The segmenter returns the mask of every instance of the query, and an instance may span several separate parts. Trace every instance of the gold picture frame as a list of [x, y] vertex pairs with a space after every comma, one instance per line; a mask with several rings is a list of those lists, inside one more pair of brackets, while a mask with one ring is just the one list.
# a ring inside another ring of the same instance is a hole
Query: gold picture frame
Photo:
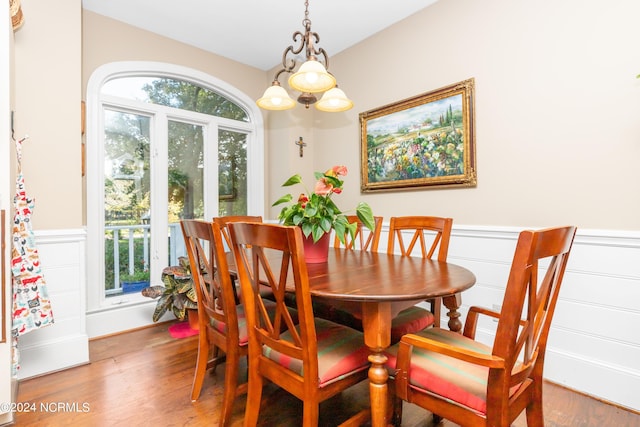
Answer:
[[474, 100], [475, 82], [473, 78], [366, 112], [360, 113], [361, 141], [361, 191], [366, 192], [451, 187], [472, 187], [477, 184], [474, 118]]

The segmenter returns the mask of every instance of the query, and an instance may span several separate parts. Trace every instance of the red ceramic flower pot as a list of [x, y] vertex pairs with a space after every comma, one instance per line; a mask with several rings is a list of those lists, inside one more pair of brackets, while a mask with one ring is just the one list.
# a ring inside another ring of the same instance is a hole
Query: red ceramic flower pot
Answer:
[[306, 237], [303, 234], [304, 248], [304, 257], [306, 263], [320, 263], [327, 262], [328, 257], [328, 253], [330, 241], [330, 233], [325, 233], [318, 241], [314, 243], [312, 236]]

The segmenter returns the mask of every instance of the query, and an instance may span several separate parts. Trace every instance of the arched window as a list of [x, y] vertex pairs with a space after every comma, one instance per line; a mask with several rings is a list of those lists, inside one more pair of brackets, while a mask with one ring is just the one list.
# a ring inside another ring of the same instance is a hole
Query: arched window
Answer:
[[179, 256], [185, 255], [179, 220], [187, 218], [209, 219], [218, 215], [263, 214], [263, 139], [261, 115], [250, 98], [224, 82], [198, 71], [169, 64], [141, 62], [119, 62], [102, 66], [91, 76], [87, 90], [87, 226], [88, 311], [97, 311], [152, 301], [140, 294], [141, 287], [160, 283], [163, 267], [177, 264]]

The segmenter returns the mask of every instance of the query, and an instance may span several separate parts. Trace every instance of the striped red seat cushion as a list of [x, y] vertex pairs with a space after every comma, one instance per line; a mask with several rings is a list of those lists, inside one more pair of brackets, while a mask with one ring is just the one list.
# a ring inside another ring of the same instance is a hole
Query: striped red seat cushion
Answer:
[[[353, 372], [364, 370], [369, 368], [368, 357], [370, 353], [363, 341], [363, 334], [351, 328], [322, 319], [316, 318], [315, 323], [318, 352], [318, 370], [320, 387], [323, 387]], [[263, 355], [302, 376], [303, 370], [302, 360], [292, 358], [265, 346], [263, 350]], [[281, 339], [290, 340], [290, 333], [286, 332], [281, 335]]]
[[409, 333], [416, 333], [432, 325], [435, 319], [432, 312], [418, 306], [414, 306], [400, 312], [392, 321], [391, 336], [391, 343], [393, 344], [399, 342], [402, 336]]
[[[322, 301], [313, 301], [313, 314], [318, 317], [325, 319], [362, 331], [362, 308], [359, 302], [341, 302], [340, 304]], [[416, 333], [432, 325], [435, 319], [430, 311], [414, 305], [414, 306], [401, 311], [391, 322], [391, 344], [397, 343], [403, 335]], [[350, 309], [352, 305], [353, 310]]]
[[[489, 369], [450, 357], [414, 347], [411, 359], [411, 367], [409, 383], [413, 387], [433, 393], [473, 409], [481, 413], [486, 413], [486, 398], [488, 375]], [[439, 342], [485, 354], [491, 354], [491, 348], [459, 334], [440, 328], [429, 328], [416, 334]], [[387, 366], [393, 372], [395, 372], [398, 343], [387, 350], [388, 361]]]

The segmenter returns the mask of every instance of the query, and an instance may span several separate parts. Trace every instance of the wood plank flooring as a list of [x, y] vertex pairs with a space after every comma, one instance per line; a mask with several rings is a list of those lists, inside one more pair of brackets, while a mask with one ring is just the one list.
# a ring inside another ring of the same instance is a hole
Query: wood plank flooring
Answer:
[[[90, 341], [90, 364], [23, 381], [19, 384], [18, 401], [34, 411], [16, 413], [16, 426], [163, 426], [214, 426], [218, 424], [224, 369], [218, 368], [215, 373], [206, 376], [200, 399], [193, 404], [189, 399], [197, 349], [197, 336], [174, 340], [168, 333], [169, 322], [152, 327]], [[547, 382], [544, 389], [546, 426], [597, 427], [640, 427], [640, 415], [568, 390]], [[274, 386], [265, 387], [259, 425], [273, 427], [294, 427], [301, 425], [302, 405], [298, 400]], [[335, 426], [368, 405], [368, 388], [366, 381], [322, 404], [320, 426]], [[419, 427], [432, 425], [430, 414], [415, 406], [405, 404], [403, 426]], [[242, 426], [245, 398], [240, 396], [235, 403], [232, 426]], [[514, 427], [526, 427], [526, 419], [522, 416], [514, 423]], [[444, 420], [439, 426], [454, 427], [453, 423]]]

